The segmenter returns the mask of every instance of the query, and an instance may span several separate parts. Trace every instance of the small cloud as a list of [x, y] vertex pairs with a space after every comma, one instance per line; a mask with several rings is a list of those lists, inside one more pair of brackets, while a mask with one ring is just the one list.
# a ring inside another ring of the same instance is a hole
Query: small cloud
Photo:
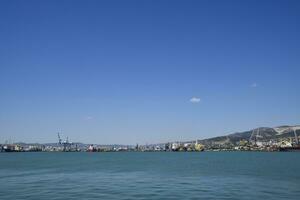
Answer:
[[91, 116], [87, 116], [83, 119], [87, 121], [95, 119]]
[[192, 97], [190, 100], [191, 103], [198, 103], [202, 100], [200, 98], [196, 97]]
[[250, 87], [254, 88], [258, 87], [258, 84], [255, 82], [251, 84]]

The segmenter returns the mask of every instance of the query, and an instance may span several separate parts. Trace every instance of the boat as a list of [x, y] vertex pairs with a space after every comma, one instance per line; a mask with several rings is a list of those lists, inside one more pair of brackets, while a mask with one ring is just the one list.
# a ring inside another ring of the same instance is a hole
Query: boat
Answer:
[[300, 151], [300, 147], [298, 144], [297, 146], [285, 147], [281, 147], [280, 146], [279, 151]]

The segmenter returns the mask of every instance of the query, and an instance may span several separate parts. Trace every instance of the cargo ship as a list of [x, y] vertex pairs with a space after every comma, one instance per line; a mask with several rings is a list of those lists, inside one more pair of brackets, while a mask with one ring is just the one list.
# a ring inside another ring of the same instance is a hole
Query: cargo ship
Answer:
[[296, 146], [286, 147], [281, 147], [280, 146], [279, 151], [300, 151], [300, 145], [294, 145]]

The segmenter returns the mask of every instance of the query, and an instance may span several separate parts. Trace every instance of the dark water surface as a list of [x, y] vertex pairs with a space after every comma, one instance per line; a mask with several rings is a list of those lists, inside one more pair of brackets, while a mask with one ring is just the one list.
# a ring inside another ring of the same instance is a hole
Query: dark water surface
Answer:
[[300, 152], [271, 153], [251, 152], [218, 152], [184, 153], [165, 152], [149, 153], [134, 152], [104, 153], [85, 153], [0, 153], [0, 199], [44, 200], [59, 199], [165, 199], [283, 199], [300, 200]]

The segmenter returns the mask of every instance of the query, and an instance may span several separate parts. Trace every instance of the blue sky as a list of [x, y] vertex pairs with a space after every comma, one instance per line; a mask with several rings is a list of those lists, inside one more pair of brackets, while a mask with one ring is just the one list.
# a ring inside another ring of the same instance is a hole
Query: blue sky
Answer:
[[118, 143], [127, 144], [175, 141], [210, 137], [249, 129], [260, 126], [274, 126], [288, 124], [300, 124], [300, 108], [299, 104], [300, 90], [299, 78], [300, 70], [300, 1], [207, 1], [73, 1], [11, 1], [5, 0], [0, 3], [0, 144], [7, 140], [30, 142], [55, 142], [58, 131], [72, 140], [90, 143]]

